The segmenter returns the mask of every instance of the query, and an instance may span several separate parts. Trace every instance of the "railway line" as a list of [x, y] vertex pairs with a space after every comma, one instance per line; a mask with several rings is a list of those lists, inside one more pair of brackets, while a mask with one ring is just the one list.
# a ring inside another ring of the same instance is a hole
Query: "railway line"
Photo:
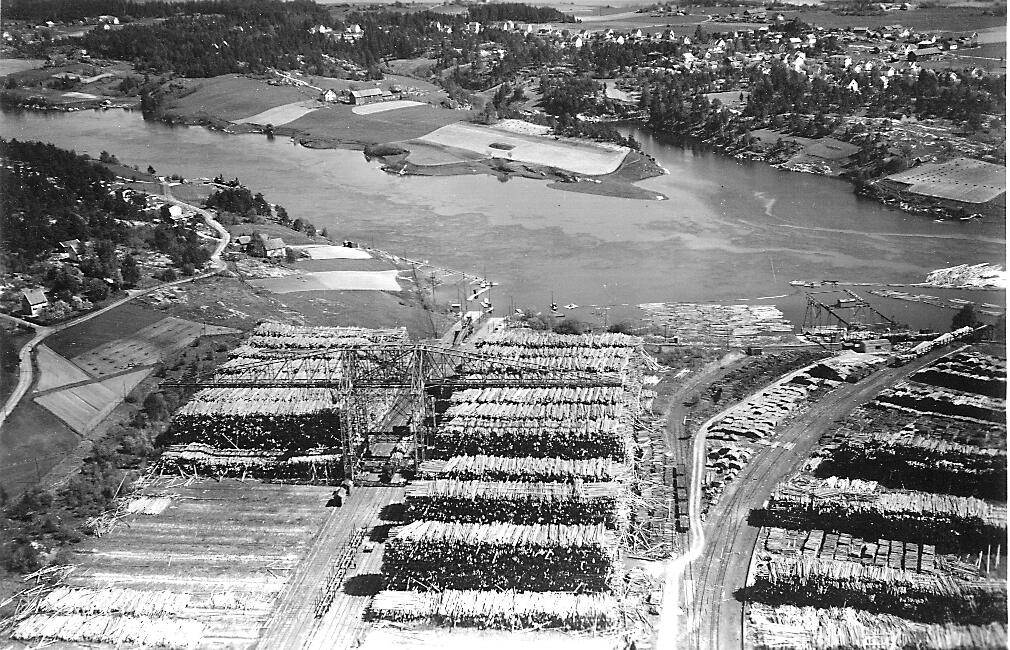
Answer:
[[693, 459], [691, 475], [691, 547], [686, 554], [672, 563], [667, 581], [667, 597], [673, 601], [664, 607], [660, 642], [678, 643], [687, 647], [719, 650], [743, 646], [743, 603], [736, 598], [736, 591], [745, 586], [752, 553], [759, 529], [748, 522], [750, 511], [761, 506], [779, 481], [800, 466], [820, 437], [833, 423], [876, 395], [882, 388], [903, 378], [930, 362], [936, 355], [929, 355], [901, 368], [887, 368], [856, 384], [839, 387], [812, 404], [786, 425], [764, 450], [755, 455], [710, 511], [703, 524], [699, 515], [701, 484], [705, 462], [705, 436], [710, 425], [725, 416], [735, 405], [711, 418], [699, 430], [693, 442]]

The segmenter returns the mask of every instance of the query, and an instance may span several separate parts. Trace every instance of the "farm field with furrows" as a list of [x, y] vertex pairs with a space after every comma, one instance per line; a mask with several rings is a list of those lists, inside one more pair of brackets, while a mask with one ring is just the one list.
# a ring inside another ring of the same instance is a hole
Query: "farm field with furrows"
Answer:
[[761, 527], [742, 597], [746, 598], [745, 637], [748, 647], [824, 648], [840, 638], [857, 647], [1003, 648], [1007, 642], [1007, 595], [1006, 422], [1005, 415], [1006, 367], [1005, 348], [966, 345], [911, 373], [906, 380], [884, 390], [825, 434], [803, 469], [778, 485], [764, 506], [750, 515]]

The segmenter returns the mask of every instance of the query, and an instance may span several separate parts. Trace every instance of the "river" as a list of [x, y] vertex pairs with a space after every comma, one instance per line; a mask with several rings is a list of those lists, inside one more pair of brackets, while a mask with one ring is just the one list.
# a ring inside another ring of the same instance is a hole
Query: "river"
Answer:
[[[190, 177], [223, 175], [238, 178], [246, 185], [331, 234], [445, 266], [481, 274], [501, 284], [493, 297], [497, 306], [547, 306], [553, 293], [558, 303], [583, 305], [683, 301], [733, 301], [789, 294], [774, 301], [793, 319], [802, 318], [803, 296], [787, 283], [794, 279], [835, 279], [866, 282], [920, 282], [931, 269], [964, 263], [1001, 262], [1005, 257], [1005, 222], [940, 222], [900, 212], [855, 196], [850, 185], [840, 180], [777, 170], [758, 163], [741, 163], [709, 151], [683, 148], [639, 128], [631, 132], [669, 173], [639, 184], [669, 197], [667, 201], [640, 201], [560, 191], [530, 179], [499, 180], [490, 176], [402, 177], [386, 174], [356, 151], [306, 149], [283, 139], [269, 140], [261, 135], [228, 135], [197, 127], [177, 127], [143, 121], [139, 113], [114, 110], [66, 113], [0, 112], [0, 134], [8, 138], [43, 140], [94, 156], [107, 149], [125, 163]], [[886, 300], [888, 309], [919, 326], [946, 326], [953, 312]], [[985, 293], [986, 302], [1001, 302], [1004, 296]], [[455, 287], [443, 292], [454, 301]]]

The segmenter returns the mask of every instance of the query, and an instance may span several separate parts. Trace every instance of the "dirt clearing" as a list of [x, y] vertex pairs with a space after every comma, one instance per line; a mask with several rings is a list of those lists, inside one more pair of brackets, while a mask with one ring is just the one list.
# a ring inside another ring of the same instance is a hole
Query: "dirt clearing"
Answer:
[[392, 101], [359, 106], [353, 106], [352, 112], [357, 115], [368, 115], [405, 108], [424, 105], [422, 102], [407, 100], [396, 100]]
[[304, 246], [291, 246], [294, 250], [299, 251], [307, 255], [311, 260], [346, 259], [352, 259], [356, 260], [371, 259], [372, 257], [369, 253], [361, 249], [342, 246], [324, 245], [306, 245]]
[[384, 271], [333, 271], [311, 272], [295, 276], [250, 280], [249, 284], [280, 294], [295, 292], [328, 290], [341, 291], [402, 291], [396, 277], [402, 272], [394, 269]]
[[319, 101], [306, 101], [304, 102], [296, 102], [275, 107], [248, 117], [236, 120], [236, 123], [245, 124], [273, 125], [277, 126], [289, 123], [323, 106]]

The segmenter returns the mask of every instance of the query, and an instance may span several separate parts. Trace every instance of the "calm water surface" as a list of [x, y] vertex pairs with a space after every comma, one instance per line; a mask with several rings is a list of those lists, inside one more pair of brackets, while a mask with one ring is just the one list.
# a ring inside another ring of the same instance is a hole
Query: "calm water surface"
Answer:
[[[175, 127], [143, 121], [138, 113], [117, 111], [56, 113], [0, 113], [0, 132], [4, 137], [43, 140], [95, 156], [106, 149], [124, 162], [187, 176], [237, 176], [247, 186], [332, 234], [453, 268], [478, 273], [501, 283], [495, 303], [546, 306], [553, 291], [558, 303], [607, 304], [671, 301], [730, 301], [791, 294], [775, 300], [794, 320], [802, 317], [802, 296], [787, 281], [825, 278], [869, 282], [920, 282], [929, 270], [961, 263], [1000, 262], [1005, 258], [1005, 222], [935, 222], [856, 198], [847, 182], [733, 161], [714, 153], [678, 147], [644, 130], [631, 131], [669, 173], [639, 184], [670, 198], [652, 202], [596, 196], [550, 189], [541, 181], [514, 179], [505, 182], [486, 176], [429, 178], [389, 176], [356, 151], [306, 149], [281, 139], [270, 141], [260, 135], [232, 136], [195, 127]], [[934, 325], [948, 324], [952, 312], [941, 310], [931, 316], [921, 308], [887, 300], [897, 315]], [[986, 302], [1003, 301], [986, 293]]]

